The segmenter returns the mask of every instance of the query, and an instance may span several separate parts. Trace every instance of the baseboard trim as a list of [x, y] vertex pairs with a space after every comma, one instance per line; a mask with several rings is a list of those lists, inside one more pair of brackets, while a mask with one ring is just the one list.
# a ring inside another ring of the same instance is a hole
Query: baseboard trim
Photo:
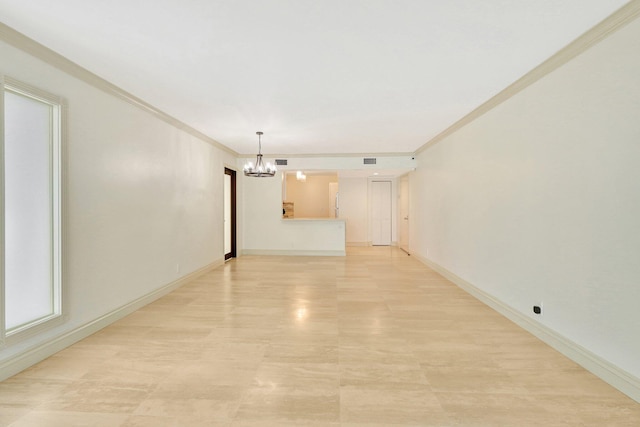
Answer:
[[242, 251], [242, 255], [251, 255], [282, 256], [346, 256], [346, 250], [278, 250], [256, 249], [245, 249]]
[[570, 359], [574, 361], [589, 371], [634, 400], [640, 403], [640, 379], [605, 360], [599, 356], [542, 324], [537, 322], [492, 296], [433, 261], [412, 253], [414, 257], [446, 278], [479, 300], [509, 319]]
[[346, 242], [346, 246], [349, 247], [365, 247], [372, 246], [371, 243], [372, 242]]
[[103, 328], [128, 315], [191, 281], [224, 264], [224, 259], [213, 262], [158, 289], [75, 329], [62, 334], [26, 350], [5, 361], [0, 364], [0, 382], [20, 372], [58, 352], [93, 334]]

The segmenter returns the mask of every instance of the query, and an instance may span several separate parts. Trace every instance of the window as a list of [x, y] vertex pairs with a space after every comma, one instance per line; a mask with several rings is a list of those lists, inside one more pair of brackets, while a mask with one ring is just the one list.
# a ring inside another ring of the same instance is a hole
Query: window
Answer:
[[2, 271], [0, 292], [2, 312], [0, 323], [0, 340], [9, 342], [62, 320], [61, 216], [62, 162], [62, 103], [59, 98], [5, 77], [3, 81], [2, 100], [2, 125], [0, 152], [1, 165], [0, 232], [3, 256], [0, 265]]

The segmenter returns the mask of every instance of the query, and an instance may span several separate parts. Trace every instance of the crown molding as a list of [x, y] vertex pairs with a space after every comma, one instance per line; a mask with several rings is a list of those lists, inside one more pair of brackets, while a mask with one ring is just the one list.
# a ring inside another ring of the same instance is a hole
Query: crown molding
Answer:
[[603, 40], [640, 16], [640, 0], [632, 0], [615, 12], [529, 72], [449, 127], [431, 139], [415, 151], [417, 155], [441, 141], [520, 92]]
[[[415, 153], [411, 152], [404, 153], [396, 152], [391, 153], [321, 153], [299, 154], [284, 154], [280, 153], [276, 154], [263, 154], [264, 157], [273, 158], [349, 158], [372, 157], [380, 158], [399, 157], [413, 157]], [[255, 157], [257, 153], [253, 153], [249, 154], [239, 154], [238, 156], [242, 158]]]
[[238, 153], [178, 119], [168, 114], [84, 68], [43, 45], [8, 26], [0, 21], [0, 40], [31, 55], [44, 62], [98, 89], [122, 100], [181, 130], [238, 158]]

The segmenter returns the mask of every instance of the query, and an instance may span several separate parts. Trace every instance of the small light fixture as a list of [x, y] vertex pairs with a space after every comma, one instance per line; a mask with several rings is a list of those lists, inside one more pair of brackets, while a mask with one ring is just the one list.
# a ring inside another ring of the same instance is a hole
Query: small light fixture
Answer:
[[305, 182], [306, 180], [306, 175], [301, 171], [297, 171], [296, 175], [296, 179], [299, 181]]
[[268, 162], [264, 166], [261, 151], [261, 137], [263, 134], [263, 132], [259, 131], [255, 133], [259, 136], [259, 151], [257, 155], [255, 167], [251, 161], [247, 162], [244, 167], [244, 175], [254, 177], [273, 177], [277, 171], [276, 166]]

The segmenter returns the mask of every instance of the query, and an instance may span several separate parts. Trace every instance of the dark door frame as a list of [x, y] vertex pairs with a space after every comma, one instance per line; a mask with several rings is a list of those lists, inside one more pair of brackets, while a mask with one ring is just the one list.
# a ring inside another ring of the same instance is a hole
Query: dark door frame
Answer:
[[[236, 257], [236, 215], [236, 171], [225, 167], [224, 171], [225, 175], [229, 175], [231, 179], [231, 219], [231, 247], [230, 252], [225, 254], [225, 260]], [[226, 201], [226, 194], [225, 199]]]

